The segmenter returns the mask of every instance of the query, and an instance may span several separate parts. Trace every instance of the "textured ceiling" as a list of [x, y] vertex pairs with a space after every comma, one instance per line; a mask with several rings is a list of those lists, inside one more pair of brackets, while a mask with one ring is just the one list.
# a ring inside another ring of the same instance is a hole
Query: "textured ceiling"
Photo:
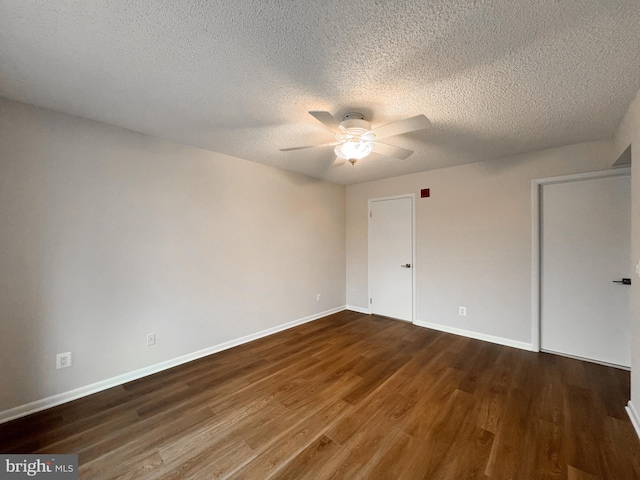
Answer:
[[[349, 184], [527, 152], [577, 142], [610, 138], [640, 85], [640, 5], [637, 0], [482, 0], [386, 1], [356, 0], [326, 1], [244, 0], [176, 1], [164, 0], [0, 0], [0, 96], [332, 181]], [[348, 111], [359, 111], [375, 126], [423, 113], [434, 123], [431, 129], [386, 139], [388, 143], [416, 151], [408, 160], [398, 160], [374, 154], [353, 166], [329, 167], [335, 157], [330, 148], [280, 153], [279, 148], [332, 141], [332, 133], [306, 112], [310, 110], [326, 110], [339, 117]]]

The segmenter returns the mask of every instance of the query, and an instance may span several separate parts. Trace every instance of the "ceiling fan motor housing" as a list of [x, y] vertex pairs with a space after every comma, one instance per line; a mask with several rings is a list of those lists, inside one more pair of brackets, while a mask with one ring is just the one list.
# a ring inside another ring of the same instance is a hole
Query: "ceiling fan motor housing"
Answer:
[[361, 134], [366, 132], [371, 129], [370, 123], [362, 119], [348, 119], [342, 121], [341, 125], [349, 131], [354, 134]]

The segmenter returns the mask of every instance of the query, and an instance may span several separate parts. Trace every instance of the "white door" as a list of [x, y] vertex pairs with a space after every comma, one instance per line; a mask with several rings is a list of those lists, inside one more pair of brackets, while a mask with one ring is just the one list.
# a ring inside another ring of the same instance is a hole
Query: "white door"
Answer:
[[631, 193], [629, 175], [545, 185], [541, 189], [541, 346], [542, 350], [628, 367], [631, 363], [629, 285], [614, 282], [627, 278], [631, 279], [630, 232], [631, 219], [630, 208]]
[[380, 199], [370, 201], [369, 231], [369, 279], [370, 309], [372, 313], [413, 322], [413, 197], [399, 197], [401, 198]]

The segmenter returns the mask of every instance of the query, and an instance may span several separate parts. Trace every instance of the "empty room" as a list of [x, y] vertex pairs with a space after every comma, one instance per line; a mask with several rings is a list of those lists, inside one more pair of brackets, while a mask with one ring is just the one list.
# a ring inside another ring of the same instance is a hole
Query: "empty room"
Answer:
[[296, 1], [0, 0], [0, 478], [167, 479], [527, 479], [640, 480], [640, 7], [635, 0], [587, 1]]

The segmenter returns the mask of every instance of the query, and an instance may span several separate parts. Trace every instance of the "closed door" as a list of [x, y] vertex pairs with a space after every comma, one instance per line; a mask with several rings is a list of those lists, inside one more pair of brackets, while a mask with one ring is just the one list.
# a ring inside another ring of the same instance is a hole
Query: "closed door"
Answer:
[[397, 198], [373, 200], [370, 203], [369, 230], [369, 277], [370, 309], [372, 313], [413, 322], [413, 197], [407, 197]]
[[623, 278], [631, 278], [630, 237], [630, 176], [619, 176], [545, 185], [542, 187], [541, 260], [541, 346], [543, 350], [626, 367], [631, 365], [630, 320], [630, 286], [621, 282]]

